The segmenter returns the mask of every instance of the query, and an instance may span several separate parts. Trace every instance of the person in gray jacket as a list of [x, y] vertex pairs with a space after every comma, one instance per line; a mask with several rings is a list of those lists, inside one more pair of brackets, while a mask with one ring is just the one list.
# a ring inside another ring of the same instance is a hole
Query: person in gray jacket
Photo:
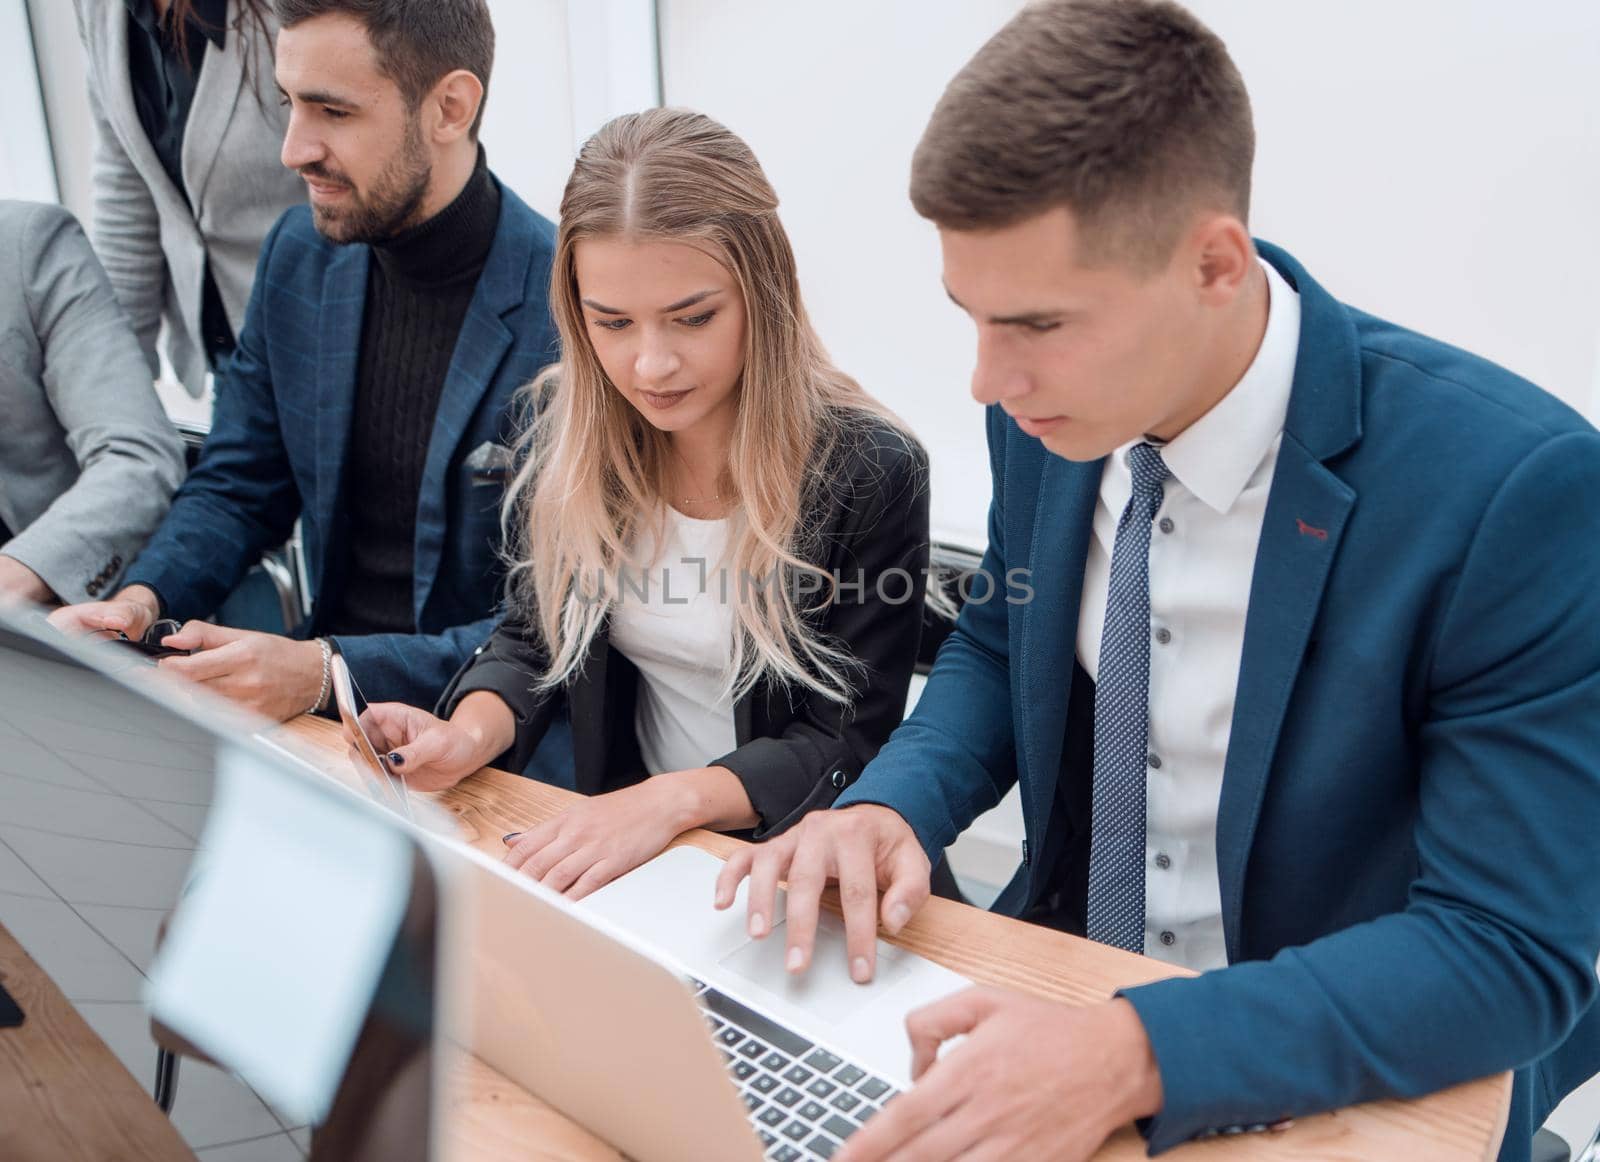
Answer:
[[185, 470], [181, 443], [158, 400], [137, 340], [81, 227], [68, 211], [52, 205], [0, 200], [0, 269], [11, 273], [0, 281], [0, 490], [0, 598], [44, 603], [84, 601], [111, 592], [119, 576], [163, 518]]
[[306, 200], [304, 183], [278, 161], [288, 118], [275, 87], [272, 52], [277, 26], [267, 0], [73, 0], [86, 56], [88, 90], [97, 133], [93, 170], [95, 245], [119, 300], [130, 318], [153, 377], [158, 373], [157, 338], [165, 321], [167, 354], [176, 375], [197, 399], [203, 392], [206, 374], [230, 355], [244, 318], [261, 244], [283, 211]]

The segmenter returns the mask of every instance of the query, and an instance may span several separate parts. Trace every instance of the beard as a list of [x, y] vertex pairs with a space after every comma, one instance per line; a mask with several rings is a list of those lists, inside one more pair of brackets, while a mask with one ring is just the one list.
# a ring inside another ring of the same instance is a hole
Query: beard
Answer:
[[432, 174], [431, 162], [421, 134], [420, 118], [408, 117], [405, 136], [399, 153], [388, 162], [365, 193], [360, 192], [348, 178], [319, 164], [303, 167], [299, 172], [305, 176], [328, 182], [343, 182], [351, 194], [338, 206], [312, 205], [315, 227], [325, 237], [338, 244], [380, 242], [393, 237], [413, 224], [429, 188]]

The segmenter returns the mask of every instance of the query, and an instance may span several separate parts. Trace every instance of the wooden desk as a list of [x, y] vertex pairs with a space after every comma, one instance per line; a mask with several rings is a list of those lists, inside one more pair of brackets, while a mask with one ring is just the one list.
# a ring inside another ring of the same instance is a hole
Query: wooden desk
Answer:
[[86, 1023], [62, 993], [4, 928], [0, 925], [0, 979], [26, 1014], [22, 1026], [0, 1030], [0, 1157], [11, 1162], [194, 1162], [195, 1156], [145, 1090]]
[[[1169, 1156], [1178, 1159], [1368, 1160], [1405, 1158], [1406, 1162], [1484, 1161], [1495, 1158], [1509, 1111], [1511, 1075], [1501, 1074], [1413, 1101], [1382, 1101], [1302, 1119], [1286, 1132], [1213, 1139], [1182, 1146]], [[1101, 1001], [1121, 987], [1183, 973], [1161, 962], [945, 900], [932, 898], [894, 941], [975, 980], [1077, 1005]], [[568, 1162], [619, 1162], [618, 1154], [482, 1063], [467, 1061], [451, 1115], [452, 1161], [496, 1162], [535, 1158]], [[576, 798], [572, 793], [488, 768], [434, 799], [458, 818], [465, 841], [498, 858], [504, 853], [503, 834], [528, 828], [557, 813]], [[337, 726], [326, 720], [303, 718], [276, 729], [270, 737], [341, 781], [358, 785]], [[1131, 1162], [1145, 1157], [1144, 1143], [1130, 1125], [1111, 1139], [1097, 1157], [1108, 1162]], [[679, 839], [725, 858], [741, 841], [698, 830]]]

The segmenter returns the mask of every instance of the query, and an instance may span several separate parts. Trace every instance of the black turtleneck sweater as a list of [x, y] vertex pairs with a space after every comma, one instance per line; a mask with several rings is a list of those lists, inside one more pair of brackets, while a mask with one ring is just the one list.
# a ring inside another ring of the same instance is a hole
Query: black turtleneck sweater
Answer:
[[434, 419], [459, 332], [494, 238], [500, 211], [500, 194], [480, 150], [476, 168], [459, 196], [436, 216], [373, 247], [366, 297], [355, 403], [345, 472], [344, 509], [347, 548], [344, 583], [324, 633], [416, 632], [413, 610], [414, 542], [417, 505]]

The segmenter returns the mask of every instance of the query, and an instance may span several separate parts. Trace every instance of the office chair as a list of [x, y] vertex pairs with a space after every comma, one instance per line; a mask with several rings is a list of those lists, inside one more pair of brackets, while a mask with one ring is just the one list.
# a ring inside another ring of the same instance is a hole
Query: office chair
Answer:
[[[290, 634], [309, 614], [307, 597], [302, 580], [300, 530], [298, 522], [286, 545], [266, 553], [224, 601], [217, 614], [219, 623], [239, 628], [279, 634]], [[191, 470], [197, 462], [209, 429], [196, 423], [180, 421], [175, 424], [184, 444], [186, 465]]]
[[164, 1114], [170, 1116], [176, 1093], [179, 1059], [173, 1052], [165, 1048], [158, 1048], [156, 1079], [153, 1091], [153, 1101]]
[[1600, 1126], [1585, 1143], [1574, 1151], [1563, 1138], [1549, 1130], [1542, 1128], [1535, 1133], [1532, 1144], [1531, 1162], [1600, 1162]]
[[928, 595], [924, 603], [922, 619], [922, 634], [914, 673], [926, 676], [930, 671], [938, 650], [954, 629], [955, 621], [965, 597], [972, 589], [969, 578], [979, 569], [983, 555], [981, 551], [949, 542], [933, 541], [930, 548], [930, 574]]

